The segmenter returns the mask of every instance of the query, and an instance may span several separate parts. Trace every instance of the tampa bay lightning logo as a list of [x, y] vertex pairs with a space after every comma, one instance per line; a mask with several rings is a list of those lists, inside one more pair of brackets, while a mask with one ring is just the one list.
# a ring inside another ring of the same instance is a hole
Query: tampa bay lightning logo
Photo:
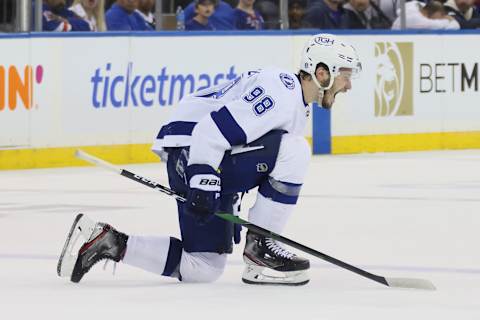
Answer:
[[282, 72], [279, 76], [282, 82], [288, 89], [293, 90], [295, 87], [295, 83], [293, 77], [290, 76], [290, 75], [283, 73]]
[[265, 163], [257, 163], [256, 168], [257, 166], [257, 172], [262, 173], [264, 173], [268, 171], [268, 165]]

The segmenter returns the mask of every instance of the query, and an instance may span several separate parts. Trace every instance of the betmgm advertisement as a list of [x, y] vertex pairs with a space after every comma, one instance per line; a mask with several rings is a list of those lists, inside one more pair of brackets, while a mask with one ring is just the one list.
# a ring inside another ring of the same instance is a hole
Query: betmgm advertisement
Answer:
[[374, 112], [376, 117], [402, 116], [413, 116], [413, 43], [408, 43], [376, 42], [375, 45], [376, 73], [375, 86]]
[[342, 153], [375, 152], [480, 148], [480, 118], [478, 78], [478, 57], [470, 50], [459, 50], [473, 40], [471, 36], [463, 35], [440, 35], [380, 36], [350, 37], [351, 41], [358, 50], [363, 63], [363, 73], [359, 79], [353, 81], [353, 88], [349, 93], [338, 98], [338, 103], [329, 115], [331, 123], [331, 144], [325, 153]]

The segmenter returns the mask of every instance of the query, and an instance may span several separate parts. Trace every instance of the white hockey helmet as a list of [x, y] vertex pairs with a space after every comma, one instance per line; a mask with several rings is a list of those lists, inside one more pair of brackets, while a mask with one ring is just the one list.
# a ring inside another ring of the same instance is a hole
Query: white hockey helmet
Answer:
[[[326, 90], [331, 88], [335, 78], [339, 73], [341, 68], [348, 68], [352, 69], [352, 77], [357, 76], [361, 71], [361, 64], [357, 54], [353, 46], [340, 39], [336, 36], [331, 34], [318, 34], [311, 37], [307, 42], [303, 50], [300, 65], [300, 69], [308, 73], [312, 76], [313, 80], [319, 89]], [[316, 69], [319, 63], [323, 63], [327, 66], [331, 76], [329, 85], [326, 87], [322, 87], [315, 76]]]

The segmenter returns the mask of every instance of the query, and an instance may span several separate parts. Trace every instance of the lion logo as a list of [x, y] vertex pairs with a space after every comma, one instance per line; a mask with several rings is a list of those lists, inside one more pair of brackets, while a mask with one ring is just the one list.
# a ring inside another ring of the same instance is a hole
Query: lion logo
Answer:
[[381, 117], [390, 116], [413, 115], [413, 47], [412, 43], [397, 43], [385, 42], [385, 43], [375, 43], [376, 80], [375, 93], [375, 116]]

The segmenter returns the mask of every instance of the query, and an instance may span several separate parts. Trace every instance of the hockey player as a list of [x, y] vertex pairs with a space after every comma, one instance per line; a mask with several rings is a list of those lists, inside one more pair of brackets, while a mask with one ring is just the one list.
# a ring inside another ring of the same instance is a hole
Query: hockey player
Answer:
[[[170, 186], [177, 192], [185, 195], [187, 201], [177, 203], [182, 240], [172, 237], [151, 237], [127, 235], [104, 223], [96, 223], [80, 213], [75, 220], [58, 263], [58, 274], [78, 283], [95, 263], [103, 259], [119, 261], [162, 275], [177, 278], [185, 282], [212, 282], [219, 278], [226, 264], [227, 254], [232, 252], [232, 240], [239, 242], [239, 230], [230, 223], [213, 215], [216, 211], [234, 213], [234, 202], [238, 203], [237, 194], [258, 187], [256, 203], [249, 211], [249, 221], [277, 233], [281, 233], [297, 201], [306, 172], [311, 152], [303, 135], [310, 111], [310, 104], [316, 102], [326, 109], [333, 105], [337, 93], [351, 89], [351, 78], [361, 70], [360, 63], [354, 48], [335, 36], [328, 34], [311, 36], [302, 52], [300, 70], [297, 74], [273, 68], [247, 72], [233, 81], [194, 93], [181, 101], [169, 122], [162, 127], [153, 146], [153, 151], [166, 160]], [[250, 284], [269, 284], [300, 285], [308, 282], [309, 261], [293, 254], [272, 239], [248, 231], [246, 237], [246, 243], [243, 255], [246, 265], [242, 280]], [[73, 250], [76, 239], [81, 237], [85, 240], [79, 251]]]

